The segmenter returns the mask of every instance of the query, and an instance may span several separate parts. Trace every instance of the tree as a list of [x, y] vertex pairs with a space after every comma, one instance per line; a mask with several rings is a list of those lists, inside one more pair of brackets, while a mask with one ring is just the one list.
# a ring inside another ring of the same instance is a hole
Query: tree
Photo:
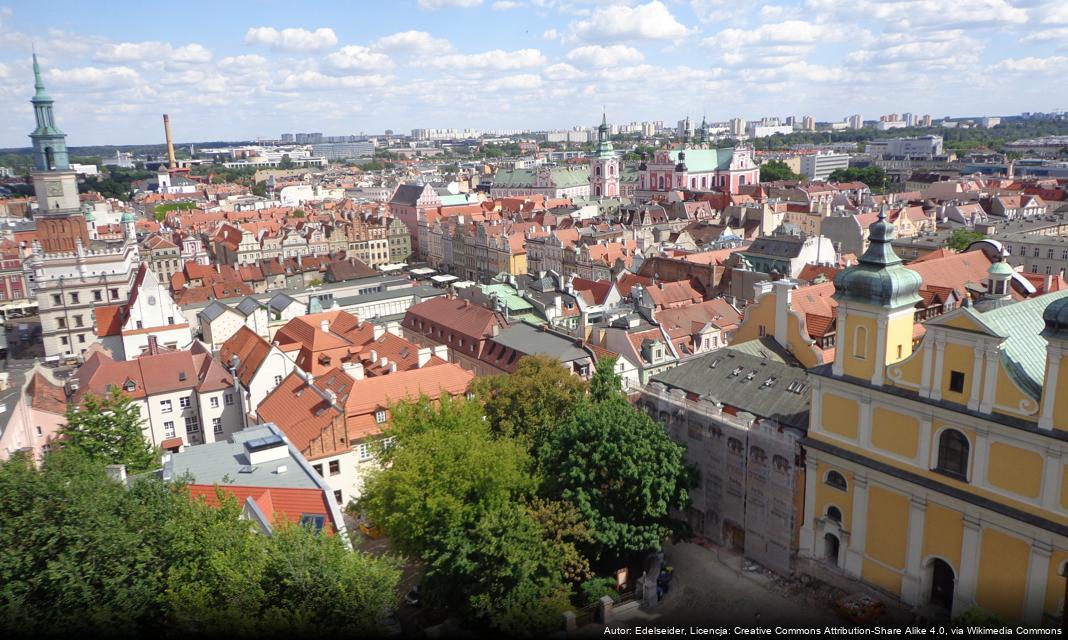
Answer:
[[512, 375], [480, 377], [474, 382], [472, 389], [478, 399], [482, 402], [485, 414], [494, 433], [505, 436], [522, 438], [533, 449], [539, 446], [544, 439], [546, 433], [565, 417], [585, 393], [586, 389], [584, 382], [564, 368], [556, 358], [536, 355], [520, 357], [516, 365], [516, 371]]
[[851, 167], [844, 169], [837, 169], [829, 175], [828, 181], [833, 182], [862, 182], [874, 191], [880, 191], [885, 189], [886, 185], [886, 173], [882, 168], [874, 165], [861, 168], [855, 167]]
[[623, 381], [615, 371], [615, 366], [618, 361], [617, 356], [599, 361], [596, 365], [594, 375], [589, 385], [590, 397], [596, 402], [601, 402], [620, 395]]
[[278, 168], [281, 169], [286, 170], [294, 168], [295, 165], [288, 154], [283, 154], [281, 160], [279, 161]]
[[70, 406], [66, 415], [67, 425], [62, 429], [63, 446], [81, 451], [92, 461], [104, 464], [125, 464], [131, 473], [147, 471], [156, 467], [160, 453], [145, 441], [142, 431], [142, 421], [139, 409], [119, 387], [113, 387], [107, 397], [99, 397], [91, 393], [87, 394], [82, 407]]
[[969, 245], [986, 237], [983, 233], [977, 231], [960, 228], [954, 230], [947, 239], [946, 246], [959, 252], [966, 250]]
[[794, 172], [785, 162], [778, 160], [771, 160], [760, 164], [760, 182], [766, 182], [800, 180], [801, 176]]
[[303, 209], [296, 209], [292, 212], [292, 216], [296, 218], [303, 218], [307, 215]]
[[621, 393], [617, 392], [602, 401], [585, 401], [574, 409], [568, 419], [555, 429], [539, 456], [539, 468], [543, 478], [543, 494], [575, 505], [586, 521], [595, 541], [590, 550], [593, 558], [604, 558], [656, 550], [662, 538], [672, 530], [671, 510], [684, 507], [693, 476], [684, 463], [682, 447], [670, 440], [663, 428], [646, 415], [634, 409]]
[[543, 525], [547, 517], [536, 518], [528, 504], [536, 487], [527, 448], [512, 439], [494, 437], [478, 402], [443, 399], [438, 407], [425, 398], [413, 403], [403, 403], [391, 408], [392, 418], [387, 434], [394, 437], [392, 445], [381, 452], [385, 466], [367, 478], [359, 505], [374, 524], [384, 530], [398, 551], [421, 558], [426, 565], [425, 586], [427, 600], [442, 606], [461, 608], [472, 618], [506, 633], [539, 632], [554, 629], [570, 592], [564, 578], [566, 558], [557, 552], [560, 548]]

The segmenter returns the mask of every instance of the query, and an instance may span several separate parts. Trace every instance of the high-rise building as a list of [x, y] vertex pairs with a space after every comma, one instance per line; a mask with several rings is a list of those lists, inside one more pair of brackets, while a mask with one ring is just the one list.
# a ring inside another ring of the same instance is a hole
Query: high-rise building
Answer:
[[729, 128], [731, 135], [737, 137], [745, 135], [747, 126], [746, 120], [742, 118], [732, 118], [729, 122]]
[[816, 131], [815, 121], [814, 117], [806, 115], [802, 119], [802, 129], [806, 131]]
[[854, 114], [848, 118], [848, 123], [850, 128], [855, 130], [863, 128], [863, 120], [860, 114]]
[[65, 140], [66, 136], [56, 125], [53, 109], [54, 100], [45, 91], [38, 62], [34, 54], [33, 65], [36, 92], [31, 101], [37, 126], [31, 134], [34, 162], [32, 176], [38, 207], [34, 215], [38, 231], [32, 254], [24, 266], [31, 276], [39, 309], [45, 356], [81, 355], [97, 340], [94, 329], [101, 314], [112, 305], [119, 305], [128, 299], [139, 261], [134, 215], [129, 211], [121, 217], [122, 237], [99, 238], [91, 206], [83, 212], [79, 198], [75, 172], [71, 170]]
[[293, 143], [295, 139], [294, 134], [290, 133], [282, 133], [280, 137], [280, 143]]
[[810, 180], [825, 180], [830, 174], [839, 169], [847, 169], [849, 166], [849, 155], [842, 153], [821, 153], [802, 156], [800, 160], [800, 173]]
[[922, 127], [932, 127], [932, 116], [928, 114], [922, 117]]

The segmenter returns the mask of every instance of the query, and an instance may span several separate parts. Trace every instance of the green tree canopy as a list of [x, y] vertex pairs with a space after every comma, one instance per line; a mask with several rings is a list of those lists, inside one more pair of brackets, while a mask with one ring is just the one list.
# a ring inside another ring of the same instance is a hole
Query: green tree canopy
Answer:
[[117, 387], [113, 387], [107, 397], [99, 397], [91, 393], [87, 394], [82, 407], [71, 405], [66, 414], [67, 425], [62, 429], [63, 446], [81, 451], [92, 461], [102, 464], [125, 464], [131, 473], [147, 471], [156, 467], [160, 453], [145, 441], [142, 431], [143, 421], [138, 407]]
[[0, 466], [0, 634], [150, 635], [200, 633], [254, 636], [279, 633], [298, 634], [379, 634], [384, 616], [396, 603], [397, 563], [349, 551], [340, 537], [289, 524], [277, 525], [272, 538], [254, 532], [235, 498], [219, 491], [220, 508], [191, 500], [186, 488], [151, 477], [136, 480], [129, 488], [108, 478], [102, 465], [70, 447], [48, 454], [41, 469], [35, 468], [27, 455], [19, 454]]
[[583, 402], [571, 414], [568, 419], [554, 430], [546, 446], [539, 453], [539, 467], [544, 479], [543, 494], [574, 504], [586, 520], [595, 540], [591, 549], [592, 557], [600, 558], [652, 551], [658, 548], [662, 538], [672, 530], [671, 509], [685, 506], [692, 475], [683, 459], [683, 448], [669, 439], [662, 426], [632, 407], [618, 391], [604, 400]]
[[959, 252], [965, 250], [969, 245], [986, 237], [983, 233], [977, 231], [959, 228], [954, 230], [947, 239], [946, 246]]
[[550, 430], [562, 420], [585, 394], [586, 384], [562, 366], [557, 358], [536, 355], [519, 358], [514, 374], [481, 377], [475, 381], [472, 388], [478, 398], [482, 402], [487, 419], [494, 432], [504, 436], [521, 438], [533, 448], [538, 447]]
[[882, 168], [874, 165], [861, 168], [857, 167], [851, 167], [844, 169], [837, 169], [829, 175], [828, 181], [833, 182], [862, 182], [867, 185], [873, 192], [880, 192], [886, 188], [886, 173]]
[[771, 160], [760, 165], [760, 182], [800, 180], [801, 176], [793, 171], [785, 162], [778, 160]]

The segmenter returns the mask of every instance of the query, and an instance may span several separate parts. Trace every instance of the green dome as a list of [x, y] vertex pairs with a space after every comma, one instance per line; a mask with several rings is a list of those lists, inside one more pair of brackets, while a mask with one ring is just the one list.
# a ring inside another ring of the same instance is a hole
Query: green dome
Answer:
[[850, 301], [892, 308], [914, 305], [921, 300], [918, 292], [923, 282], [919, 274], [903, 266], [902, 261], [894, 252], [891, 246], [894, 235], [894, 226], [886, 221], [885, 211], [880, 211], [877, 221], [869, 227], [869, 246], [857, 265], [839, 272], [834, 279], [836, 292], [834, 298], [839, 301]]
[[123, 224], [128, 223], [135, 222], [136, 218], [132, 212], [128, 211], [123, 214], [121, 221]]
[[992, 276], [996, 275], [1007, 276], [1012, 276], [1015, 272], [1015, 270], [1003, 260], [999, 260], [999, 261], [992, 263], [987, 273]]
[[1052, 337], [1063, 338], [1068, 337], [1068, 297], [1061, 297], [1049, 304], [1043, 312], [1043, 319], [1045, 327], [1041, 334], [1043, 337]]

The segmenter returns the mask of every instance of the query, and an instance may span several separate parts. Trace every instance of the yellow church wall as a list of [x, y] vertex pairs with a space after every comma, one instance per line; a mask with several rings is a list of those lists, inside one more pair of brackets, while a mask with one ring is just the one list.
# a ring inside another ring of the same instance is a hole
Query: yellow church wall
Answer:
[[909, 515], [908, 500], [906, 496], [886, 490], [876, 485], [869, 485], [867, 517], [867, 539], [865, 545], [866, 555], [871, 558], [896, 569], [903, 569], [906, 561], [907, 528]]
[[[967, 404], [970, 397], [973, 378], [976, 373], [974, 369], [974, 352], [972, 347], [947, 342], [944, 349], [943, 360], [943, 373], [941, 383], [941, 391], [943, 399], [961, 404]], [[950, 387], [953, 371], [964, 373], [964, 385], [960, 392], [952, 391]]]
[[1029, 544], [1024, 541], [988, 527], [982, 532], [976, 600], [978, 605], [1009, 620], [1019, 620], [1022, 616], [1022, 606], [1026, 590], [1026, 582], [1029, 557]]
[[754, 340], [760, 337], [760, 326], [764, 326], [766, 335], [773, 335], [775, 328], [775, 297], [771, 294], [765, 294], [756, 303], [746, 308], [742, 322], [734, 334], [732, 341], [735, 344]]
[[[890, 319], [887, 326], [886, 358], [883, 366], [901, 361], [911, 355], [914, 322], [912, 313], [907, 313], [895, 318]], [[874, 339], [875, 334], [871, 334]]]
[[[1055, 394], [1054, 398], [1053, 413], [1053, 429], [1064, 430], [1068, 431], [1068, 357], [1062, 357], [1059, 366], [1059, 371], [1056, 389], [1049, 389]], [[1050, 363], [1047, 362], [1047, 374], [1043, 379], [1049, 379], [1048, 372]]]
[[886, 377], [889, 384], [894, 384], [898, 386], [904, 386], [908, 388], [917, 388], [921, 385], [924, 355], [924, 350], [929, 349], [927, 345], [927, 341], [922, 341], [918, 349], [912, 353], [909, 357], [899, 362], [892, 365], [892, 370], [899, 372], [901, 376], [891, 375], [889, 371]]
[[[996, 384], [995, 403], [994, 412], [1017, 417], [1021, 417], [1030, 420], [1035, 420], [1035, 414], [1038, 408], [1037, 402], [1032, 398], [1023, 392], [1007, 374], [1003, 365], [999, 363]], [[1021, 408], [1021, 402], [1025, 406], [1030, 408], [1030, 413]], [[1001, 407], [1010, 407], [1007, 410]]]
[[1044, 611], [1051, 615], [1056, 615], [1065, 599], [1066, 579], [1060, 572], [1062, 563], [1068, 562], [1068, 551], [1055, 549], [1052, 554], [1049, 563]]
[[[876, 361], [876, 348], [877, 328], [875, 319], [854, 314], [846, 314], [845, 326], [839, 334], [840, 338], [835, 348], [844, 349], [843, 370], [846, 375], [868, 380], [872, 378]], [[862, 358], [855, 357], [858, 352], [855, 344], [857, 336], [857, 327], [863, 327], [866, 332], [866, 340], [861, 336], [864, 343], [859, 346], [859, 352]], [[840, 307], [838, 322], [843, 321]]]
[[[853, 475], [840, 467], [829, 467], [821, 464], [816, 471], [819, 475], [816, 486], [816, 518], [821, 517], [826, 514], [827, 508], [832, 505], [838, 507], [842, 513], [842, 527], [848, 531], [851, 526], [851, 509], [853, 502]], [[845, 477], [848, 489], [844, 492], [826, 484], [825, 479], [827, 472], [832, 469], [839, 472]]]
[[872, 443], [875, 447], [902, 457], [911, 458], [917, 454], [919, 438], [919, 424], [916, 418], [904, 415], [882, 407], [876, 407], [872, 413]]
[[923, 557], [938, 556], [951, 564], [958, 576], [960, 571], [960, 562], [963, 534], [963, 515], [957, 511], [928, 501], [924, 519]]
[[1061, 506], [1068, 509], [1068, 465], [1064, 465], [1061, 476], [1062, 476], [1061, 491]]
[[901, 589], [901, 574], [878, 564], [866, 558], [863, 563], [862, 572], [862, 578], [863, 580], [895, 595], [900, 595]]
[[986, 333], [987, 329], [978, 323], [970, 316], [966, 313], [960, 313], [951, 318], [942, 317], [937, 321], [938, 325], [952, 327], [969, 331]]
[[1000, 442], [994, 442], [989, 446], [987, 481], [994, 486], [1027, 497], [1035, 498], [1040, 497], [1043, 465], [1043, 457], [1036, 452], [1026, 450]]
[[856, 401], [837, 395], [824, 393], [821, 399], [822, 414], [821, 423], [824, 430], [852, 439], [856, 439], [858, 435], [859, 413], [859, 408]]

